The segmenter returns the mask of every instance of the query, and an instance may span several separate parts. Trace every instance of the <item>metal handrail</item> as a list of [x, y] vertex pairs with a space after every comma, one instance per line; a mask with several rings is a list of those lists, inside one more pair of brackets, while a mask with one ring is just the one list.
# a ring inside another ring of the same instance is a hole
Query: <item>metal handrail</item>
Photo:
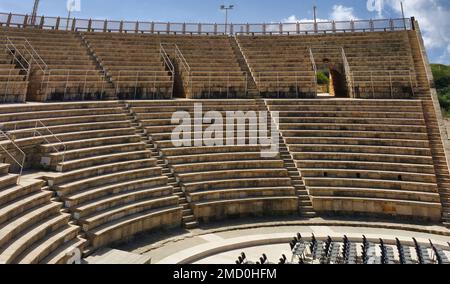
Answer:
[[8, 42], [13, 43], [12, 39], [13, 40], [19, 40], [25, 42], [19, 45], [24, 48], [24, 49], [30, 56], [33, 61], [38, 65], [39, 69], [44, 72], [48, 69], [48, 65], [47, 64], [42, 58], [33, 46], [28, 40], [26, 37], [12, 36], [13, 37], [9, 36], [7, 38]]
[[[49, 69], [47, 72], [47, 76], [44, 76], [41, 81], [41, 90], [45, 90], [46, 96], [51, 83], [50, 78], [65, 78], [64, 95], [63, 93], [64, 99], [67, 93], [69, 82], [77, 83], [81, 83], [83, 86], [82, 98], [83, 100], [86, 93], [87, 82], [88, 83], [87, 79], [89, 76], [96, 75], [103, 79], [102, 82], [101, 95], [102, 97], [105, 90], [105, 85], [107, 80], [106, 77], [106, 71], [102, 70], [80, 69]], [[71, 76], [85, 76], [80, 80], [74, 81], [70, 81]], [[55, 72], [62, 73], [60, 74], [51, 74]], [[63, 80], [55, 82], [56, 83], [61, 83]], [[72, 74], [74, 73], [81, 73], [79, 74]]]
[[[26, 58], [22, 54], [18, 48], [8, 39], [7, 38], [7, 42], [5, 45], [6, 52], [10, 54], [13, 58], [12, 59], [14, 64], [18, 64], [20, 67], [19, 72], [24, 70], [25, 74], [25, 82], [28, 82], [30, 75], [31, 66]], [[7, 77], [8, 78], [5, 87], [5, 91], [3, 97], [3, 102], [7, 102], [6, 101], [8, 94], [8, 89], [11, 81], [12, 71], [18, 69], [10, 69], [8, 74]], [[20, 59], [24, 60], [25, 64], [24, 66], [24, 64]], [[5, 75], [0, 75], [0, 77], [5, 77]], [[17, 55], [19, 55], [21, 59], [17, 56]]]
[[[43, 74], [43, 81], [49, 74], [49, 69], [47, 64], [46, 63], [39, 54], [34, 48], [32, 44], [24, 37], [7, 37], [7, 42], [15, 48], [15, 50], [19, 52], [22, 58], [27, 62], [28, 66], [28, 72], [27, 76], [30, 76], [31, 68], [32, 68], [31, 63], [34, 61]], [[24, 42], [23, 44], [19, 44], [28, 55], [30, 58], [30, 63], [26, 58], [26, 57], [21, 54], [19, 50], [16, 46], [11, 39], [14, 39], [19, 40]], [[41, 85], [41, 90], [42, 88], [42, 83]]]
[[175, 44], [175, 55], [176, 59], [181, 65], [184, 71], [185, 70], [187, 74], [187, 77], [183, 80], [183, 84], [192, 92], [192, 88], [191, 75], [191, 68], [183, 54], [179, 48], [177, 44]]
[[309, 50], [310, 60], [312, 65], [312, 69], [314, 72], [314, 81], [315, 93], [317, 97], [318, 91], [317, 74], [317, 66], [315, 60], [314, 55], [312, 51], [312, 49], [310, 46]]
[[25, 164], [26, 159], [26, 155], [24, 151], [22, 151], [18, 145], [7, 135], [4, 131], [0, 130], [0, 134], [6, 138], [22, 155], [22, 163], [19, 162], [8, 150], [8, 149], [3, 146], [4, 145], [0, 143], [0, 147], [20, 168], [19, 176], [17, 180], [17, 184], [21, 183], [20, 182], [20, 179], [22, 175]]
[[[35, 123], [35, 127], [33, 130], [33, 137], [36, 137], [36, 133], [45, 140], [47, 144], [52, 144], [46, 137], [46, 136], [41, 133], [38, 129], [38, 125], [39, 125], [45, 129], [53, 138], [55, 138], [58, 143], [62, 144], [63, 148], [62, 156], [62, 160], [61, 163], [65, 163], [65, 157], [67, 150], [67, 145], [52, 132], [41, 120], [36, 120]], [[52, 147], [58, 154], [62, 151], [59, 151], [53, 144]], [[62, 166], [61, 164], [61, 172], [62, 170], [63, 164]]]
[[[292, 73], [299, 74], [303, 74], [307, 75], [305, 77], [309, 74], [310, 76], [311, 71], [315, 71], [313, 70], [315, 69], [308, 71], [307, 70], [301, 71], [296, 70], [292, 71], [259, 71], [255, 73], [258, 74], [276, 74], [274, 73], [283, 74], [292, 74]], [[292, 76], [293, 77], [295, 75], [292, 75]], [[289, 77], [289, 75], [286, 76]]]
[[[409, 70], [405, 70], [405, 74], [391, 74], [399, 71], [398, 70], [384, 71], [383, 70], [384, 73], [388, 72], [388, 75], [375, 75], [372, 73], [378, 72], [382, 72], [377, 70], [373, 71], [364, 71], [358, 72], [358, 75], [353, 75], [353, 79], [362, 79], [360, 78], [366, 79], [370, 78], [371, 85], [372, 89], [372, 95], [374, 99], [375, 97], [375, 86], [377, 82], [381, 82], [385, 83], [386, 81], [379, 79], [384, 79], [388, 78], [390, 87], [391, 96], [393, 96], [393, 83], [392, 79], [399, 78], [404, 79], [404, 82], [408, 81], [408, 84], [409, 82], [411, 89], [413, 97], [414, 95], [414, 86], [412, 78], [412, 74], [415, 73]], [[368, 75], [363, 75], [363, 74], [367, 74]], [[374, 79], [378, 79], [379, 80], [374, 80]]]
[[191, 70], [191, 68], [183, 54], [179, 48], [178, 45], [175, 45], [175, 52], [176, 54], [179, 58], [184, 66], [185, 69], [190, 72]]
[[[214, 78], [218, 79], [221, 78], [221, 79], [226, 78], [227, 80], [226, 86], [227, 98], [229, 98], [230, 90], [231, 86], [230, 81], [230, 77], [234, 76], [239, 78], [242, 80], [244, 88], [244, 93], [247, 94], [248, 90], [248, 73], [244, 71], [221, 72], [220, 72], [221, 71], [192, 71], [191, 74], [191, 79], [190, 83], [192, 89], [194, 80], [192, 80], [192, 78], [196, 73], [205, 74], [203, 76], [208, 78], [208, 90], [209, 90], [208, 94], [211, 95], [211, 88], [212, 84], [210, 83], [214, 82]], [[217, 74], [222, 76], [215, 76], [213, 75], [218, 75]]]
[[167, 52], [164, 47], [164, 44], [162, 43], [160, 43], [160, 54], [166, 65], [173, 74], [175, 71], [174, 65], [173, 64]]
[[354, 89], [354, 77], [351, 71], [351, 69], [343, 47], [341, 47], [342, 57], [345, 75], [348, 86], [349, 96], [350, 98], [354, 98], [355, 94]]
[[[23, 70], [28, 70], [28, 72], [29, 72], [31, 65], [29, 61], [27, 59], [21, 52], [13, 42], [8, 38], [7, 37], [7, 42], [5, 45], [7, 52], [8, 50], [10, 54], [13, 55], [13, 59], [19, 63]], [[27, 66], [26, 68], [18, 58], [16, 54], [18, 54], [25, 62]]]
[[[300, 96], [299, 90], [303, 87], [307, 87], [311, 85], [305, 85], [311, 83], [312, 88], [316, 88], [314, 92], [317, 96], [317, 80], [316, 75], [311, 76], [310, 71], [264, 71], [262, 72], [257, 72], [256, 74], [258, 79], [257, 81], [257, 85], [260, 91], [268, 84], [275, 82], [277, 83], [277, 94], [279, 98], [281, 92], [280, 90], [282, 86], [287, 87], [291, 87], [295, 86], [295, 90], [297, 98]], [[291, 79], [290, 81], [284, 82], [284, 84], [281, 83], [280, 77]], [[269, 74], [272, 76], [265, 76], [260, 74]], [[303, 77], [306, 80], [298, 80]], [[295, 85], [292, 84], [295, 79]]]
[[[117, 79], [112, 80], [115, 87], [115, 91], [117, 96], [120, 92], [121, 85], [125, 85], [125, 87], [130, 88], [129, 83], [131, 81], [122, 81], [121, 78], [125, 76], [126, 77], [134, 77], [134, 99], [136, 99], [138, 86], [138, 83], [146, 83], [153, 84], [153, 88], [156, 89], [157, 85], [157, 77], [167, 76], [167, 71], [156, 71], [158, 70], [153, 71], [131, 70], [119, 70], [117, 74]], [[149, 77], [152, 76], [154, 80], [144, 80], [140, 78], [144, 77]], [[174, 80], [173, 76], [171, 76], [171, 85], [172, 89]], [[127, 73], [127, 75], [123, 75], [123, 73]], [[125, 82], [128, 84], [121, 84]]]
[[171, 98], [173, 98], [174, 85], [175, 81], [175, 68], [167, 52], [164, 47], [164, 43], [160, 43], [160, 54], [163, 60], [165, 65], [169, 70], [171, 74], [172, 85], [171, 88]]

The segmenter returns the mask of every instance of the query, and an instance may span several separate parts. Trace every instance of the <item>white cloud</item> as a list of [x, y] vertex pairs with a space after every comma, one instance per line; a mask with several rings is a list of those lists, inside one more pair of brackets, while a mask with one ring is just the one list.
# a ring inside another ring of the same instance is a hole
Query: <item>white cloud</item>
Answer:
[[346, 7], [342, 5], [334, 5], [333, 8], [333, 10], [330, 15], [330, 19], [337, 21], [343, 21], [358, 20], [358, 19], [354, 14], [354, 8], [352, 7]]
[[[344, 21], [357, 20], [358, 18], [353, 14], [354, 10], [352, 7], [347, 7], [340, 5], [334, 5], [331, 13], [330, 14], [328, 19], [317, 18], [317, 22], [330, 22], [331, 20], [340, 21]], [[311, 18], [298, 18], [295, 14], [281, 20], [281, 23], [287, 24], [290, 23], [295, 23], [299, 22], [304, 23], [311, 23], [315, 20]], [[284, 25], [284, 31], [288, 31], [293, 32], [297, 30], [295, 25]], [[268, 31], [278, 31], [278, 26], [273, 25], [268, 28]], [[308, 25], [305, 24], [301, 26], [304, 29], [308, 29], [312, 30], [313, 28], [312, 24]], [[331, 23], [329, 27], [331, 30]], [[272, 24], [276, 24], [274, 21]]]
[[[404, 0], [405, 17], [414, 16], [419, 22], [419, 24], [425, 44], [428, 49], [442, 49], [442, 54], [440, 60], [444, 59], [448, 62], [450, 55], [450, 10], [449, 6], [444, 4], [446, 0]], [[400, 15], [401, 9], [398, 0], [386, 0], [386, 4], [398, 14]]]
[[[298, 18], [296, 15], [292, 15], [288, 17], [281, 20], [281, 23], [286, 24], [291, 24], [293, 25], [284, 25], [282, 29], [286, 32], [294, 32], [297, 30], [297, 26], [293, 24], [300, 22], [303, 23], [301, 27], [301, 29], [313, 30], [313, 25], [314, 19], [304, 18]], [[278, 23], [274, 22], [272, 22], [270, 26], [267, 29], [267, 31], [272, 32], [278, 32], [279, 30]], [[320, 22], [326, 22], [330, 20], [326, 19], [322, 19], [318, 18], [317, 21]], [[306, 23], [310, 23], [311, 24], [306, 24]]]
[[[289, 23], [306, 22], [313, 22], [314, 20], [315, 19], [303, 18], [298, 18], [297, 16], [293, 15], [286, 18], [282, 19], [281, 23]], [[329, 21], [328, 19], [322, 19], [318, 18], [317, 20], [318, 22], [322, 22]]]
[[294, 15], [293, 15], [291, 16], [290, 16], [282, 20], [283, 23], [295, 23], [301, 20], [299, 19]]
[[[354, 15], [354, 8], [352, 7], [348, 7], [341, 5], [334, 5], [328, 19], [324, 19], [320, 18], [317, 19], [318, 22], [327, 22], [331, 20], [340, 21], [345, 21], [356, 20], [360, 19], [358, 17]], [[311, 18], [299, 18], [295, 15], [292, 15], [288, 17], [281, 20], [282, 23], [286, 23], [307, 22], [312, 22], [315, 20]]]

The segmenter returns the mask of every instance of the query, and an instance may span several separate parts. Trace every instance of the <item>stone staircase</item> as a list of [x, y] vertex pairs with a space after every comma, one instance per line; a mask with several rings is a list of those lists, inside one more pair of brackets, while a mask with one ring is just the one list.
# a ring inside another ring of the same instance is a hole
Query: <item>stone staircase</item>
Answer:
[[441, 198], [442, 208], [442, 219], [443, 223], [446, 227], [450, 228], [450, 204], [449, 200], [450, 196], [450, 176], [447, 164], [447, 161], [442, 143], [441, 136], [439, 132], [439, 127], [435, 113], [431, 101], [422, 101], [423, 106], [424, 110], [424, 116], [427, 126], [427, 131], [430, 143], [434, 166], [437, 178], [437, 182]]
[[91, 58], [91, 60], [95, 61], [97, 68], [98, 69], [103, 71], [105, 75], [105, 78], [106, 82], [104, 91], [105, 95], [106, 96], [102, 99], [109, 100], [118, 100], [115, 88], [111, 77], [106, 70], [97, 56], [95, 52], [84, 36], [80, 33], [82, 32], [78, 32], [77, 31], [76, 36], [81, 42], [88, 52], [88, 53]]
[[143, 141], [147, 144], [147, 148], [151, 151], [152, 156], [157, 160], [157, 166], [162, 168], [162, 174], [168, 178], [168, 184], [174, 188], [174, 194], [178, 196], [180, 204], [183, 208], [182, 222], [183, 226], [187, 229], [193, 229], [198, 227], [198, 223], [188, 202], [185, 194], [182, 190], [180, 185], [177, 181], [174, 175], [169, 167], [166, 163], [164, 158], [161, 153], [156, 147], [155, 145], [145, 132], [141, 125], [138, 123], [137, 118], [133, 112], [128, 107], [126, 103], [123, 103], [123, 108], [130, 121], [132, 122], [131, 124], [136, 130], [136, 134], [140, 135]]
[[[279, 134], [279, 150], [281, 159], [283, 160], [284, 166], [288, 171], [289, 176], [295, 189], [299, 199], [299, 211], [300, 215], [307, 218], [312, 218], [317, 216], [313, 208], [312, 203], [305, 185], [303, 180], [298, 169], [297, 168], [290, 152], [280, 131]], [[270, 128], [272, 118], [271, 113], [268, 107], [263, 99], [256, 95], [255, 99], [257, 103], [260, 107], [261, 111], [268, 111], [268, 124]]]
[[436, 115], [440, 110], [437, 102], [434, 101], [432, 97], [433, 95], [430, 90], [431, 88], [428, 78], [424, 58], [426, 55], [424, 50], [422, 49], [419, 37], [421, 30], [409, 32], [409, 37], [414, 63], [416, 67], [416, 72], [418, 84], [419, 87], [415, 89], [416, 95], [421, 99], [424, 112], [424, 117], [426, 122], [429, 141], [432, 154], [435, 171], [437, 178], [437, 182], [442, 205], [442, 223], [448, 228], [450, 228], [450, 175], [445, 151], [444, 147], [439, 123], [442, 119], [441, 115]]
[[304, 183], [299, 171], [296, 166], [288, 149], [284, 141], [284, 139], [280, 134], [280, 154], [285, 166], [288, 170], [290, 178], [298, 196], [299, 200], [299, 211], [300, 215], [307, 218], [312, 218], [317, 216], [313, 208], [312, 203], [307, 190]]
[[[304, 184], [304, 182], [299, 172], [285, 143], [283, 136], [279, 132], [279, 146], [280, 156], [283, 161], [285, 168], [288, 170], [289, 176], [299, 198], [299, 211], [300, 215], [309, 218], [316, 217], [308, 192]], [[248, 74], [248, 95], [254, 99], [259, 107], [260, 111], [267, 111], [268, 115], [268, 125], [270, 128], [272, 119], [271, 114], [263, 98], [261, 97], [247, 61], [237, 41], [236, 37], [230, 37], [230, 43], [242, 70]]]
[[240, 67], [242, 71], [247, 73], [247, 92], [249, 97], [252, 97], [259, 96], [259, 92], [255, 81], [252, 73], [250, 69], [247, 61], [239, 45], [235, 36], [229, 38], [229, 41]]
[[73, 223], [68, 212], [62, 209], [62, 204], [49, 189], [46, 181], [31, 179], [19, 179], [18, 174], [8, 174], [9, 165], [0, 163], [0, 263], [5, 264], [61, 264], [66, 263], [70, 257], [68, 252], [78, 249], [82, 251], [87, 243], [80, 233], [80, 228]]

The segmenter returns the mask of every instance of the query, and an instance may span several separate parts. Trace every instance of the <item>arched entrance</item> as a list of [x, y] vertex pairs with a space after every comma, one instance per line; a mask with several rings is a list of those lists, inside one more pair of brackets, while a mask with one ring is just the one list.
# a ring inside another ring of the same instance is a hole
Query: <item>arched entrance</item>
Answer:
[[344, 73], [342, 64], [333, 64], [330, 60], [325, 58], [320, 66], [317, 66], [317, 92], [320, 96], [324, 97], [328, 96], [332, 97], [345, 98], [350, 96], [347, 89], [346, 79]]

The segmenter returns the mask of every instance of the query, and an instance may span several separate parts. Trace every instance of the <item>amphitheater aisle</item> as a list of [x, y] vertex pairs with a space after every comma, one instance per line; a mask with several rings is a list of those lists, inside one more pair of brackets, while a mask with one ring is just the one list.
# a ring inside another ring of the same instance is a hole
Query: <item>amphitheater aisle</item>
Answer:
[[[191, 129], [187, 132], [191, 146], [175, 147], [172, 140], [172, 131], [177, 125], [171, 121], [172, 114], [176, 111], [188, 113], [194, 118], [195, 105], [201, 104], [204, 112], [211, 111], [216, 111], [224, 115], [228, 111], [241, 113], [238, 117], [245, 115], [244, 111], [256, 111], [260, 109], [253, 100], [235, 100], [221, 101], [217, 100], [197, 101], [179, 100], [175, 101], [152, 101], [142, 102], [128, 101], [130, 109], [154, 146], [171, 170], [178, 184], [182, 198], [188, 201], [190, 208], [186, 208], [187, 217], [201, 221], [205, 221], [250, 215], [277, 215], [291, 214], [298, 211], [298, 200], [291, 180], [278, 153], [274, 153], [274, 157], [265, 158], [261, 156], [261, 149], [267, 146], [250, 143], [247, 136], [245, 145], [236, 144], [238, 138], [237, 133], [241, 132], [238, 127], [233, 128], [234, 136], [232, 145], [227, 142], [226, 137], [220, 136], [221, 141], [224, 146], [206, 146], [200, 141], [195, 141], [196, 134], [202, 135], [202, 131], [212, 126], [208, 123], [203, 124], [200, 129]], [[218, 138], [210, 138], [211, 142]]]

